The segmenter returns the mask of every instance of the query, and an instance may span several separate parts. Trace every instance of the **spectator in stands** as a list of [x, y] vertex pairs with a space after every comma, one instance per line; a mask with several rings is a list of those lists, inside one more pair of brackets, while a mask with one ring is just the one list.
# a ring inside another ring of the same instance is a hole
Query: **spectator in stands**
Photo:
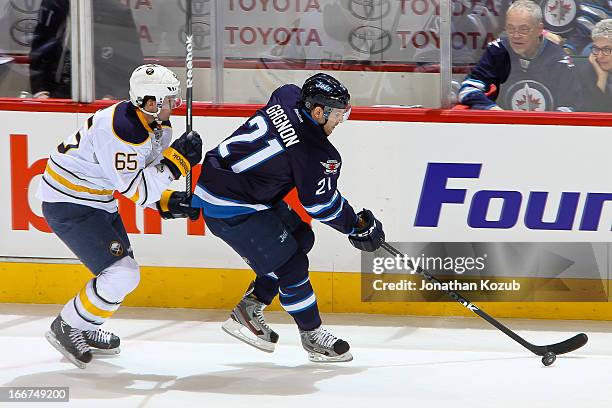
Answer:
[[[568, 54], [573, 55], [583, 55], [588, 56], [590, 50], [589, 45], [591, 42], [591, 33], [596, 23], [602, 20], [612, 18], [612, 1], [608, 0], [582, 0], [572, 3], [567, 4], [577, 9], [570, 9], [564, 18], [557, 19], [551, 14], [548, 20], [548, 27], [552, 31], [561, 33], [557, 36], [559, 44], [563, 46]], [[546, 1], [539, 2], [544, 13], [546, 7], [550, 7], [553, 3]], [[571, 19], [572, 14], [575, 13], [575, 19]], [[571, 23], [567, 24], [568, 19]]]
[[580, 71], [582, 83], [584, 87], [585, 101], [584, 110], [596, 112], [612, 112], [612, 68], [612, 19], [605, 19], [596, 24], [592, 31], [592, 42], [591, 53], [588, 58], [589, 64], [584, 64]]
[[[474, 109], [504, 109], [526, 111], [574, 111], [582, 108], [582, 92], [577, 74], [571, 57], [567, 56], [562, 47], [546, 39], [542, 34], [543, 27], [541, 7], [531, 0], [518, 0], [509, 7], [506, 16], [505, 30], [507, 35], [490, 43], [477, 65], [462, 83], [459, 93], [459, 102]], [[494, 84], [498, 91], [490, 96], [485, 95]]]
[[[93, 13], [95, 81], [96, 99], [129, 99], [124, 84], [128, 82], [132, 71], [144, 62], [138, 32], [130, 9], [118, 0], [93, 1]], [[42, 0], [38, 16], [38, 23], [34, 32], [30, 56], [30, 81], [33, 97], [48, 98], [71, 98], [71, 70], [69, 0]]]

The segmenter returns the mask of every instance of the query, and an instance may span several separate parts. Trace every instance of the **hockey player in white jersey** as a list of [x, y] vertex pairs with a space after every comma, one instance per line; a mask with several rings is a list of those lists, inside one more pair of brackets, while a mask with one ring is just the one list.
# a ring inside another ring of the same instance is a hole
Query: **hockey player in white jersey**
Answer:
[[171, 144], [172, 132], [169, 120], [172, 110], [181, 104], [180, 82], [174, 73], [163, 66], [150, 64], [137, 67], [130, 79], [130, 100], [120, 102], [97, 112], [73, 135], [57, 147], [51, 154], [37, 194], [42, 201], [43, 214], [51, 229], [71, 250], [95, 276], [63, 308], [46, 335], [47, 340], [79, 368], [85, 368], [92, 358], [92, 351], [110, 354], [119, 353], [120, 338], [99, 328], [118, 309], [125, 296], [138, 286], [140, 274], [113, 195], [115, 191], [143, 207], [156, 207], [164, 218], [199, 218], [199, 210], [188, 207], [186, 192], [167, 190], [172, 181], [187, 174], [202, 158], [202, 142], [197, 132], [182, 135]]

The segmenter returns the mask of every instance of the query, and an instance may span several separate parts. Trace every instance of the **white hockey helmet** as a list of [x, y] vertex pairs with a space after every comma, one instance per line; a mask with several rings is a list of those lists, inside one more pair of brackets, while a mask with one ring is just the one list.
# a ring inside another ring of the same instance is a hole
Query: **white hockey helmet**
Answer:
[[[129, 93], [131, 103], [148, 114], [153, 115], [156, 119], [162, 109], [173, 109], [178, 107], [182, 104], [180, 82], [176, 74], [169, 69], [163, 66], [155, 64], [147, 64], [138, 67], [133, 72], [130, 79], [130, 88]], [[157, 107], [157, 112], [152, 112], [144, 111], [142, 106], [144, 99], [149, 96], [155, 98], [155, 102]]]

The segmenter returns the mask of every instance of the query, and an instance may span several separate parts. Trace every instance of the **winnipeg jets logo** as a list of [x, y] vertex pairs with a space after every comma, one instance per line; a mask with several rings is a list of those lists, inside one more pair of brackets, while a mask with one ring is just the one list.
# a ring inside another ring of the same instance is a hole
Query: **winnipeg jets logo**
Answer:
[[332, 87], [331, 86], [326, 84], [322, 82], [316, 82], [315, 87], [319, 88], [327, 92], [331, 92], [332, 91]]
[[499, 38], [495, 40], [488, 43], [488, 46], [494, 46], [498, 48], [500, 48], [500, 40]]
[[557, 61], [560, 63], [565, 64], [569, 67], [567, 68], [572, 68], [575, 66], [572, 58], [570, 55], [566, 56], [561, 60]]
[[542, 111], [543, 101], [542, 95], [537, 92], [530, 89], [526, 88], [524, 92], [519, 92], [515, 97], [513, 106], [513, 110], [530, 111]]
[[546, 86], [539, 82], [531, 80], [524, 80], [513, 84], [507, 89], [506, 97], [509, 99], [508, 104], [512, 110], [521, 111], [547, 111], [553, 109], [553, 100], [551, 92]]
[[341, 166], [341, 162], [340, 162], [336, 160], [327, 160], [327, 162], [320, 162], [321, 164], [325, 169], [325, 174], [336, 174]]
[[542, 5], [543, 16], [546, 24], [550, 26], [549, 29], [556, 33], [562, 33], [567, 31], [572, 28], [571, 24], [577, 16], [578, 7], [575, 0], [546, 0], [541, 3]]
[[112, 241], [109, 247], [109, 250], [112, 255], [118, 257], [122, 255], [124, 251], [121, 243], [117, 241]]

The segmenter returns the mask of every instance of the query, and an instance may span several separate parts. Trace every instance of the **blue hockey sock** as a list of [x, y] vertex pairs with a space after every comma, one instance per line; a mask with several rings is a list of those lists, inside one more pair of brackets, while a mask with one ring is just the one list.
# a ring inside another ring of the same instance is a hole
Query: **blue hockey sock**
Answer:
[[313, 330], [321, 325], [321, 321], [315, 295], [308, 276], [302, 281], [292, 285], [285, 286], [281, 286], [280, 291], [280, 302], [283, 307], [294, 319], [296, 323], [301, 330]]
[[271, 303], [274, 298], [278, 293], [279, 286], [278, 283], [278, 278], [271, 276], [265, 275], [267, 276], [257, 276], [255, 280], [254, 289], [254, 293], [258, 300], [268, 305]]
[[283, 307], [294, 319], [299, 328], [303, 330], [313, 330], [321, 325], [321, 321], [315, 295], [308, 274], [308, 258], [304, 252], [298, 250], [290, 260], [280, 267], [275, 273], [278, 278], [279, 291], [279, 295], [280, 302]]

